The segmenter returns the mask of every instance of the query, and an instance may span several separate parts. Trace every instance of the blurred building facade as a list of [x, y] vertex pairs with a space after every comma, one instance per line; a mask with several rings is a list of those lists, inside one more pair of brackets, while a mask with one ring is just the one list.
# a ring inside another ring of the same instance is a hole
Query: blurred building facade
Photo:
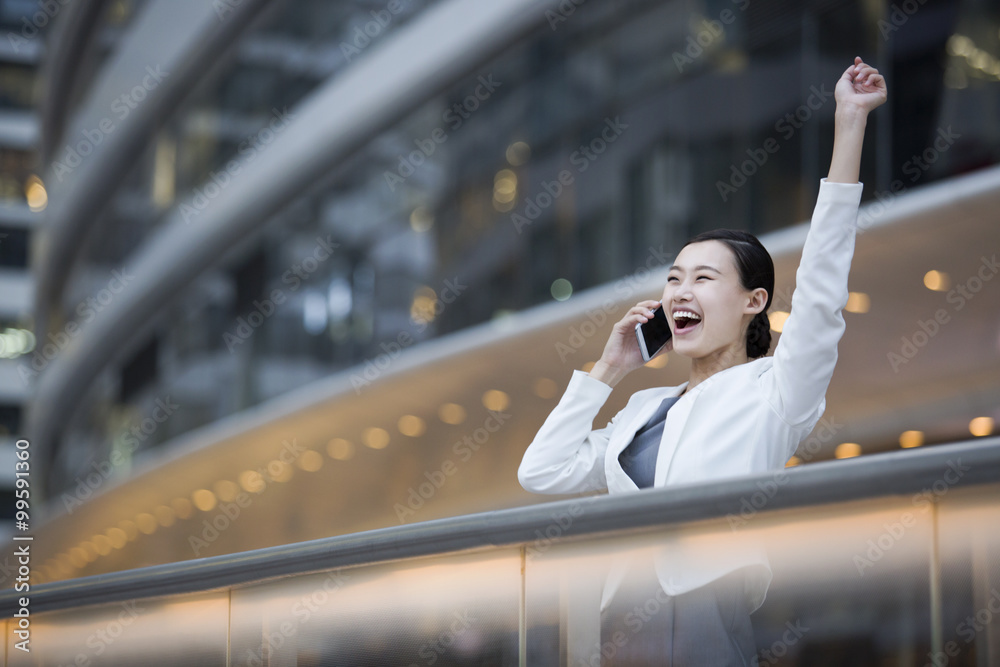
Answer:
[[36, 110], [35, 86], [44, 52], [44, 40], [39, 37], [40, 30], [24, 12], [36, 9], [32, 3], [3, 3], [0, 7], [0, 27], [13, 38], [3, 40], [0, 51], [0, 194], [3, 200], [0, 204], [0, 458], [3, 470], [0, 474], [0, 495], [3, 499], [2, 515], [5, 527], [12, 528], [14, 507], [14, 438], [22, 433], [23, 416], [29, 394], [29, 385], [18, 378], [15, 360], [34, 347], [32, 328], [33, 291], [29, 268], [29, 243], [39, 223], [39, 213], [45, 206], [45, 193], [37, 170], [40, 130]]
[[[623, 279], [642, 267], [653, 268], [699, 231], [726, 226], [766, 235], [807, 219], [832, 151], [833, 82], [857, 54], [876, 64], [892, 84], [888, 105], [870, 119], [861, 176], [867, 202], [995, 165], [1000, 155], [1000, 13], [988, 3], [926, 1], [910, 14], [890, 2], [555, 2], [530, 26], [494, 10], [513, 25], [503, 39], [439, 75], [430, 68], [406, 95], [374, 76], [369, 87], [387, 101], [379, 108], [361, 85], [347, 96], [354, 72], [394, 53], [400, 72], [422, 60], [417, 51], [462, 30], [444, 0], [241, 2], [77, 1], [36, 27], [39, 4], [4, 1], [0, 17], [12, 38], [3, 47], [0, 238], [1, 432], [7, 452], [14, 434], [29, 432], [26, 403], [39, 386], [31, 410], [52, 513], [73, 509], [108, 479], [125, 481], [150, 451], [169, 458], [172, 444], [352, 368], [356, 387], [378, 379], [378, 361], [419, 344]], [[370, 126], [318, 129], [310, 150], [306, 124], [319, 120], [323, 100], [336, 100], [331, 116], [372, 106]], [[58, 560], [50, 575], [65, 576], [86, 555]], [[352, 445], [328, 441], [324, 455], [349, 457]], [[192, 512], [187, 500], [167, 506], [174, 520]], [[356, 446], [380, 449], [379, 433], [369, 431]], [[256, 197], [233, 196], [253, 173]], [[143, 288], [166, 285], [154, 299]], [[300, 147], [301, 162], [286, 158]]]

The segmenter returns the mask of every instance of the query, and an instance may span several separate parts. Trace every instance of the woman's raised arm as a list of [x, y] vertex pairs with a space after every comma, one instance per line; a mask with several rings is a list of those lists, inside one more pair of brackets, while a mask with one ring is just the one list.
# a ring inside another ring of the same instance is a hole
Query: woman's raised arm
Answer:
[[829, 176], [823, 179], [796, 275], [796, 287], [791, 300], [791, 310], [775, 350], [772, 372], [762, 376], [772, 407], [790, 424], [811, 429], [825, 409], [825, 395], [836, 365], [838, 343], [845, 329], [842, 313], [848, 298], [848, 276], [853, 256], [858, 206], [862, 187], [858, 180], [862, 145], [868, 113], [886, 100], [885, 79], [857, 57], [855, 63], [846, 70], [836, 86], [835, 97], [837, 102], [834, 147]]
[[834, 146], [828, 178], [828, 182], [851, 183], [859, 182], [860, 161], [864, 134], [868, 113], [886, 101], [887, 93], [884, 77], [874, 68], [864, 63], [860, 57], [856, 57], [854, 62], [843, 74], [836, 84], [834, 96], [836, 101]]

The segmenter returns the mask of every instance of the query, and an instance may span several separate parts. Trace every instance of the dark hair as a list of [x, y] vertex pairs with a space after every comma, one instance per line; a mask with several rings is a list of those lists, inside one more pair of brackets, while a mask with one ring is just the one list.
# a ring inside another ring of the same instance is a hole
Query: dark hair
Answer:
[[770, 348], [771, 340], [770, 325], [767, 311], [771, 304], [774, 287], [774, 268], [772, 258], [766, 249], [754, 235], [746, 231], [727, 229], [717, 229], [700, 233], [689, 240], [682, 247], [699, 242], [714, 240], [724, 243], [732, 252], [739, 271], [742, 287], [747, 290], [763, 288], [767, 291], [767, 301], [763, 310], [755, 315], [748, 326], [746, 345], [748, 358], [754, 359], [765, 356]]

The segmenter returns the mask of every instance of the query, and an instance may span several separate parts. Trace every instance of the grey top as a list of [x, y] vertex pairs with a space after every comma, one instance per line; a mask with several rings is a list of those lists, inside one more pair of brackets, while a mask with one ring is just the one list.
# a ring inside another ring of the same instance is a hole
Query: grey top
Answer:
[[632, 441], [619, 455], [619, 462], [624, 470], [639, 488], [651, 488], [654, 483], [655, 470], [659, 444], [662, 436], [666, 415], [669, 409], [680, 397], [676, 396], [665, 398], [650, 419], [635, 435]]

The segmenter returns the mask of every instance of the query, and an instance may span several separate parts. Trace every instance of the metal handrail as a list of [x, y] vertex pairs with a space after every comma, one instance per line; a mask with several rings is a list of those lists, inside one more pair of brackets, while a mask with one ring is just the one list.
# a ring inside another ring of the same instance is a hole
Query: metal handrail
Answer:
[[289, 575], [299, 575], [343, 567], [470, 550], [531, 544], [553, 524], [555, 517], [568, 515], [572, 521], [563, 521], [553, 541], [664, 526], [739, 514], [745, 499], [760, 492], [762, 484], [784, 475], [760, 513], [871, 498], [920, 493], [932, 487], [948, 471], [960, 465], [961, 474], [951, 488], [1000, 482], [1000, 436], [814, 464], [724, 480], [654, 489], [625, 494], [580, 497], [517, 508], [483, 512], [238, 553], [160, 565], [45, 584], [21, 594], [10, 588], [0, 593], [0, 611], [7, 617], [19, 608], [18, 599], [28, 595], [33, 613], [231, 587]]

